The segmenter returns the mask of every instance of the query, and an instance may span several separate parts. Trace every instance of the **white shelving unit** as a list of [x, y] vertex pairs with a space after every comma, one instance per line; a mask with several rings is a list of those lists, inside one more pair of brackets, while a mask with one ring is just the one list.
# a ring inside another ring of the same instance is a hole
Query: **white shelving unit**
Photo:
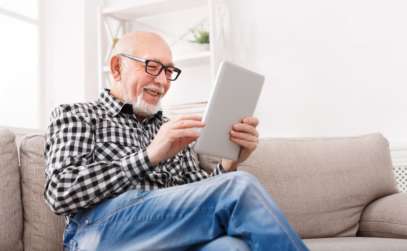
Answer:
[[110, 81], [108, 77], [110, 70], [108, 64], [108, 60], [115, 40], [121, 37], [124, 33], [135, 30], [147, 30], [156, 32], [163, 36], [169, 43], [172, 49], [174, 63], [182, 69], [182, 73], [180, 79], [173, 83], [168, 96], [163, 98], [164, 111], [172, 109], [178, 113], [182, 113], [182, 109], [189, 110], [193, 107], [194, 111], [203, 111], [210, 91], [213, 78], [214, 56], [212, 40], [208, 50], [197, 49], [188, 41], [191, 34], [190, 29], [203, 22], [207, 23], [206, 24], [211, 37], [213, 33], [211, 30], [213, 17], [212, 19], [210, 9], [212, 0], [101, 0], [100, 13], [98, 22], [99, 28], [99, 42], [98, 46], [99, 56], [99, 88], [100, 90], [109, 86]]
[[209, 1], [205, 0], [132, 0], [109, 0], [104, 2], [104, 6], [102, 12], [102, 14], [111, 16], [118, 19], [127, 20], [138, 19], [142, 17], [148, 16], [152, 16], [176, 11], [185, 10], [205, 5]]
[[203, 52], [198, 52], [194, 54], [192, 54], [181, 56], [174, 58], [174, 60], [175, 64], [180, 65], [190, 65], [209, 64], [210, 62], [210, 58], [211, 54], [209, 51], [205, 51]]

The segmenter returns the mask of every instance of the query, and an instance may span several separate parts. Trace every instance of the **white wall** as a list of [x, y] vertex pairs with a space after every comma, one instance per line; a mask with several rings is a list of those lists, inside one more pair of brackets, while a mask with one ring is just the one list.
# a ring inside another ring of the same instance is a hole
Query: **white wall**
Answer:
[[0, 67], [1, 71], [0, 92], [0, 127], [27, 127], [38, 128], [40, 125], [41, 95], [39, 90], [41, 86], [39, 70], [39, 40], [40, 34], [37, 1], [30, 1], [28, 4], [21, 1], [4, 1], [0, 3], [0, 39], [1, 43], [0, 52]]
[[46, 101], [44, 105], [45, 115], [43, 119], [43, 128], [47, 125], [50, 112], [53, 108], [59, 104], [65, 103], [82, 102], [95, 99], [98, 93], [97, 86], [97, 55], [96, 26], [97, 0], [62, 0], [58, 1], [48, 0], [43, 0], [41, 8], [42, 15], [43, 65], [43, 80], [45, 83], [44, 98]]
[[380, 1], [355, 0], [335, 1], [312, 0], [266, 1], [225, 0], [213, 2], [217, 21], [216, 34], [224, 39], [224, 44], [218, 45], [218, 59], [228, 59], [265, 74], [267, 79], [256, 114], [261, 119], [260, 130], [262, 136], [333, 136], [362, 134], [377, 131], [381, 132], [392, 142], [407, 142], [407, 45], [407, 17], [405, 13], [407, 2], [402, 0]]
[[100, 0], [84, 0], [84, 13], [83, 11], [84, 19], [84, 31], [82, 41], [85, 45], [84, 46], [85, 50], [84, 54], [85, 68], [84, 76], [85, 94], [85, 100], [93, 100], [97, 99], [99, 95], [98, 76], [98, 32], [97, 28], [98, 26], [99, 4]]

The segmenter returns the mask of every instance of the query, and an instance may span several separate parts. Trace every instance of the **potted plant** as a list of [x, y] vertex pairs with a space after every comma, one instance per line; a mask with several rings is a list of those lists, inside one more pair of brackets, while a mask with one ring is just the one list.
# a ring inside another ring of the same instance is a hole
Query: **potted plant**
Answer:
[[209, 43], [210, 41], [209, 36], [209, 32], [206, 30], [201, 28], [197, 28], [191, 30], [193, 37], [192, 41], [191, 39], [190, 41], [195, 44], [196, 44], [199, 50], [209, 50]]

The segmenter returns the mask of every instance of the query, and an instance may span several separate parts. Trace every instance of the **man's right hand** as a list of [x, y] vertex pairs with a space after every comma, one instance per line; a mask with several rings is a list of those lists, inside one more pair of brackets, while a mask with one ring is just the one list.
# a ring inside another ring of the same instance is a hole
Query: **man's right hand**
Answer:
[[201, 128], [205, 126], [203, 122], [201, 122], [202, 117], [198, 115], [187, 115], [178, 117], [162, 125], [159, 130], [155, 137], [151, 143], [147, 148], [147, 154], [149, 158], [152, 165], [157, 165], [160, 161], [165, 160], [174, 156], [183, 149], [189, 144], [196, 140], [199, 136], [199, 132], [194, 128]]

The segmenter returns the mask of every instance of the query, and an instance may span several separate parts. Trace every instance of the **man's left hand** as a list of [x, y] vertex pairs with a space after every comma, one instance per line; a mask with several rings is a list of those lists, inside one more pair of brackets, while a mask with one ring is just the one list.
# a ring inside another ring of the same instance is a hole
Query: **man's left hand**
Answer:
[[256, 148], [258, 143], [258, 137], [259, 135], [256, 128], [259, 122], [259, 120], [255, 117], [244, 117], [240, 122], [233, 125], [230, 131], [230, 140], [235, 143], [239, 145], [241, 148], [238, 160], [234, 161], [225, 159], [222, 159], [222, 165], [226, 171], [234, 171], [237, 169], [237, 165], [242, 162], [245, 161]]

